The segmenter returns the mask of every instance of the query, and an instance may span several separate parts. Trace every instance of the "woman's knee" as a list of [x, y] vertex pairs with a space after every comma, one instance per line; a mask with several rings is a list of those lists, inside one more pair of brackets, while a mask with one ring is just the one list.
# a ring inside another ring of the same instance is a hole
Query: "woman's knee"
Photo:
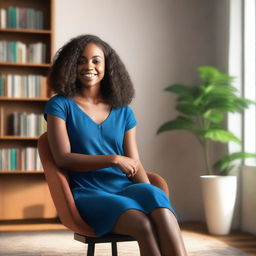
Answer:
[[152, 233], [153, 232], [152, 225], [149, 218], [144, 213], [137, 210], [128, 210], [122, 214], [119, 218], [113, 230], [114, 233], [125, 234], [130, 235], [136, 238], [137, 240], [139, 237], [146, 236]]
[[142, 184], [144, 185], [140, 188], [141, 192], [142, 193], [146, 196], [151, 197], [156, 197], [160, 196], [167, 197], [164, 191], [157, 187], [151, 184]]
[[153, 228], [150, 220], [147, 215], [146, 215], [142, 213], [141, 214], [138, 218], [136, 216], [136, 220], [134, 224], [134, 233], [135, 231], [138, 236], [147, 236], [149, 234], [151, 235], [153, 231]]

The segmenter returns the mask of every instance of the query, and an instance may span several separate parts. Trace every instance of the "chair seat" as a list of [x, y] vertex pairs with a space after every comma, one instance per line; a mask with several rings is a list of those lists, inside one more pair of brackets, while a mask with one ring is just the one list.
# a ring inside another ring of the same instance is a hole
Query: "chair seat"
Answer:
[[85, 235], [77, 234], [79, 233], [74, 233], [74, 239], [81, 242], [86, 243], [92, 243], [90, 242], [97, 243], [101, 243], [116, 242], [120, 242], [137, 241], [132, 237], [127, 235], [111, 234], [99, 237], [90, 237]]

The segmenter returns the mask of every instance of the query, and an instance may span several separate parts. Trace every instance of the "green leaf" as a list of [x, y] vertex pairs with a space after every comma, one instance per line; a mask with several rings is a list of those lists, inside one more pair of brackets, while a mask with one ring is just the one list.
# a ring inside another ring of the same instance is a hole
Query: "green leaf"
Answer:
[[200, 108], [196, 107], [198, 106], [192, 105], [194, 104], [190, 102], [190, 103], [185, 102], [181, 102], [177, 104], [176, 109], [182, 113], [183, 114], [191, 116], [196, 116], [201, 114]]
[[215, 98], [210, 100], [205, 106], [205, 111], [213, 109], [217, 110], [223, 113], [234, 112], [238, 112], [239, 108], [238, 108], [237, 104], [234, 104], [234, 100], [232, 99], [227, 99], [223, 100], [223, 99], [219, 97], [220, 98]]
[[231, 85], [234, 79], [234, 77], [230, 76], [227, 74], [223, 73], [219, 73], [219, 75], [218, 76], [213, 78], [212, 81], [212, 83], [219, 86], [226, 85]]
[[194, 102], [193, 100], [194, 105], [198, 106], [201, 105], [202, 105], [203, 101], [204, 96], [205, 98], [206, 91], [206, 87], [202, 86], [204, 85], [198, 85], [200, 86], [196, 86], [193, 88]]
[[230, 85], [231, 83], [234, 79], [234, 77], [227, 75], [229, 74], [222, 73], [216, 68], [215, 68], [211, 66], [202, 66], [198, 68], [198, 72], [200, 77], [205, 84], [207, 86], [211, 84], [218, 85]]
[[223, 96], [223, 95], [225, 96], [234, 95], [234, 92], [236, 92], [236, 88], [232, 87], [233, 86], [221, 85], [222, 86], [218, 85], [219, 86], [215, 85], [210, 85], [206, 87], [205, 92], [206, 95], [214, 95], [219, 96], [217, 95]]
[[171, 92], [179, 95], [186, 95], [191, 93], [191, 88], [188, 86], [179, 84], [175, 84], [170, 86], [166, 88], [165, 87], [165, 91]]
[[221, 143], [226, 143], [231, 141], [235, 142], [239, 144], [241, 144], [240, 140], [232, 133], [228, 131], [221, 129], [206, 129], [208, 130], [203, 130], [200, 135], [207, 139], [214, 141], [223, 142]]
[[194, 102], [195, 105], [202, 106], [207, 109], [207, 105], [211, 107], [212, 102], [214, 106], [215, 102], [219, 102], [226, 104], [227, 104], [228, 101], [230, 106], [231, 103], [234, 104], [234, 99], [238, 98], [237, 97], [234, 92], [235, 90], [236, 89], [230, 86], [222, 86], [210, 85], [206, 87], [199, 86], [198, 87], [201, 91], [201, 93]]
[[219, 74], [219, 70], [213, 67], [209, 66], [200, 66], [198, 69], [198, 71], [199, 75], [203, 82], [207, 83], [205, 84], [210, 84], [214, 77], [217, 77]]
[[219, 111], [212, 109], [207, 111], [203, 114], [203, 116], [204, 118], [212, 122], [217, 124], [221, 122], [224, 118], [224, 115]]
[[158, 134], [165, 131], [178, 130], [184, 130], [193, 131], [194, 124], [193, 120], [190, 119], [183, 116], [178, 116], [176, 119], [169, 121], [160, 126], [160, 127], [157, 132], [157, 134]]
[[249, 105], [254, 104], [255, 104], [255, 102], [248, 99], [242, 98], [235, 98], [234, 101], [234, 105], [236, 106], [237, 110], [237, 112], [240, 112], [249, 107]]
[[227, 171], [227, 172], [232, 170], [234, 166], [235, 165], [231, 165], [235, 160], [249, 158], [256, 158], [256, 154], [252, 153], [241, 152], [237, 152], [229, 155], [225, 156], [215, 163], [213, 167], [214, 167], [214, 169], [221, 171]]
[[178, 97], [177, 98], [178, 103], [179, 102], [183, 102], [190, 103], [194, 101], [194, 99], [193, 95], [182, 95]]

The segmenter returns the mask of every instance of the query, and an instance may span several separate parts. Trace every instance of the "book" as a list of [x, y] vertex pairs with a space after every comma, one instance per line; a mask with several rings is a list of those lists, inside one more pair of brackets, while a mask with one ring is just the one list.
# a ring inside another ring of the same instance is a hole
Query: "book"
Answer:
[[4, 80], [3, 75], [0, 75], [0, 96], [4, 96]]
[[26, 18], [26, 8], [21, 8], [23, 7], [19, 8], [19, 27], [23, 29], [25, 29], [27, 27]]
[[7, 20], [7, 12], [5, 8], [1, 8], [0, 11], [0, 27], [2, 28], [6, 28], [7, 26], [6, 22]]
[[0, 136], [3, 136], [4, 134], [4, 108], [2, 107], [0, 107]]

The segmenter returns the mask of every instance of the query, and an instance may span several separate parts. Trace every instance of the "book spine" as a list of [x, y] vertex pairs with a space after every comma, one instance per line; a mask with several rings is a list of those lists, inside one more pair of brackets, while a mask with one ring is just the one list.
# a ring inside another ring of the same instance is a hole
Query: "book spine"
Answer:
[[19, 24], [20, 28], [26, 29], [25, 28], [27, 27], [26, 22], [26, 9], [24, 8], [19, 8]]
[[2, 73], [0, 76], [0, 96], [4, 96], [4, 79]]
[[8, 7], [7, 10], [7, 28], [11, 28], [11, 8], [13, 7]]
[[13, 28], [17, 28], [17, 7], [13, 7], [12, 16], [12, 26]]
[[4, 134], [4, 109], [1, 105], [0, 110], [0, 136], [3, 136]]
[[2, 157], [2, 153], [3, 149], [0, 148], [0, 171], [4, 170], [3, 169], [3, 167], [2, 160], [3, 162]]
[[4, 42], [2, 41], [0, 41], [0, 62], [4, 62], [5, 61], [4, 56], [5, 49], [4, 48]]
[[5, 8], [1, 8], [0, 11], [0, 27], [2, 28], [6, 28], [7, 26], [7, 10]]
[[18, 136], [20, 135], [20, 131], [19, 127], [20, 129], [19, 122], [19, 113], [15, 112], [12, 114], [13, 122], [13, 135]]

